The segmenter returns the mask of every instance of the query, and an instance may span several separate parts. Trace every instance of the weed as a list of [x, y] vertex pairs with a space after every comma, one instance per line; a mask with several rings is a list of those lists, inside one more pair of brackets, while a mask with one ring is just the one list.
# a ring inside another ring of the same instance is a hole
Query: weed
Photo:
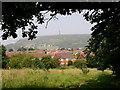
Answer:
[[39, 69], [34, 70], [32, 69], [18, 69], [2, 70], [2, 87], [5, 88], [99, 88], [99, 87], [103, 88], [107, 87], [106, 88], [110, 87], [111, 88], [116, 88], [115, 84], [114, 86], [113, 83], [115, 78], [110, 71], [106, 71], [102, 72], [96, 69], [89, 69], [88, 67], [89, 72], [87, 74], [83, 74], [81, 70], [76, 68], [73, 69], [64, 69], [64, 71], [63, 73], [61, 69], [52, 69], [48, 70], [51, 72], [47, 72], [43, 70]]

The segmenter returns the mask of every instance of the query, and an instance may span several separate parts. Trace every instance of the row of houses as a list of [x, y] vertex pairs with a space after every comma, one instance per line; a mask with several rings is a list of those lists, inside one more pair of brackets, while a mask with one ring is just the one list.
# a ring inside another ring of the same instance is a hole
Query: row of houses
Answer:
[[[45, 51], [37, 51], [28, 53], [26, 54], [32, 55], [39, 58], [40, 60], [43, 56], [47, 55], [51, 55], [52, 58], [59, 58], [61, 66], [62, 65], [67, 65], [69, 60], [71, 60], [73, 63], [75, 59], [74, 56], [79, 53], [80, 53], [80, 57], [79, 55], [78, 59], [85, 59], [85, 55], [83, 51], [84, 50], [76, 50], [72, 51], [62, 50], [47, 50]], [[17, 53], [22, 53], [19, 51], [15, 51], [17, 52], [6, 52], [6, 55], [10, 57], [11, 56]]]

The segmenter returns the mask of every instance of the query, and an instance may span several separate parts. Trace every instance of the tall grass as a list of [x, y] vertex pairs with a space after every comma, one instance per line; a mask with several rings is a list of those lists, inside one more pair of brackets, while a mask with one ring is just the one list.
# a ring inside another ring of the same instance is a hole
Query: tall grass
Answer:
[[0, 68], [0, 90], [1, 90], [2, 86], [2, 70]]
[[[92, 84], [93, 86], [96, 85], [95, 80], [99, 80], [100, 82], [99, 77], [102, 75], [109, 75], [110, 77], [111, 73], [110, 71], [104, 71], [106, 72], [99, 71], [96, 69], [88, 69], [91, 71], [87, 74], [83, 74], [81, 70], [79, 69], [66, 69], [62, 70], [58, 69], [50, 69], [49, 72], [41, 70], [24, 69], [12, 69], [10, 70], [2, 70], [2, 87], [5, 88], [85, 88], [89, 86], [89, 81], [91, 81], [93, 80]], [[106, 82], [107, 83], [107, 85], [111, 85], [114, 89], [115, 86], [111, 84], [113, 83], [108, 82], [111, 80], [107, 79], [107, 81], [105, 81], [104, 76], [103, 78], [101, 77], [102, 79], [100, 80], [104, 81], [101, 83], [105, 86]], [[109, 87], [110, 86], [106, 86], [107, 87]], [[111, 78], [113, 78], [112, 76]], [[101, 86], [102, 88], [102, 85]]]

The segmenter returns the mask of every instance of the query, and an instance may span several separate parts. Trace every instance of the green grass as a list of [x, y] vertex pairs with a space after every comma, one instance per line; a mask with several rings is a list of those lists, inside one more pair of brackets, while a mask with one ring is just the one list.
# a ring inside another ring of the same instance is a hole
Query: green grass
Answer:
[[58, 69], [50, 69], [49, 72], [41, 70], [23, 69], [18, 69], [2, 70], [2, 87], [5, 88], [116, 88], [115, 83], [114, 85], [115, 79], [115, 77], [111, 74], [112, 72], [108, 70], [104, 71], [106, 72], [99, 71], [96, 69], [88, 69], [91, 71], [87, 74], [83, 74], [81, 70], [79, 69], [73, 68], [75, 69], [66, 69], [62, 70]]
[[25, 53], [36, 53], [38, 51], [25, 51]]

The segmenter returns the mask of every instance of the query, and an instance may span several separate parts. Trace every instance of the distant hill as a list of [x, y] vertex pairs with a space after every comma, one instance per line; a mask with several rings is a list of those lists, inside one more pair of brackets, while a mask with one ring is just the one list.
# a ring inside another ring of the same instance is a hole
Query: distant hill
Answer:
[[75, 34], [71, 35], [55, 35], [43, 36], [39, 36], [35, 39], [33, 40], [21, 39], [16, 42], [17, 43], [11, 44], [6, 45], [7, 50], [12, 49], [10, 48], [14, 48], [16, 50], [21, 47], [31, 48], [30, 47], [37, 49], [43, 49], [48, 48], [46, 49], [50, 48], [48, 49], [53, 48], [51, 49], [61, 48], [85, 48], [83, 47], [87, 45], [87, 41], [89, 40], [90, 36], [89, 34]]

